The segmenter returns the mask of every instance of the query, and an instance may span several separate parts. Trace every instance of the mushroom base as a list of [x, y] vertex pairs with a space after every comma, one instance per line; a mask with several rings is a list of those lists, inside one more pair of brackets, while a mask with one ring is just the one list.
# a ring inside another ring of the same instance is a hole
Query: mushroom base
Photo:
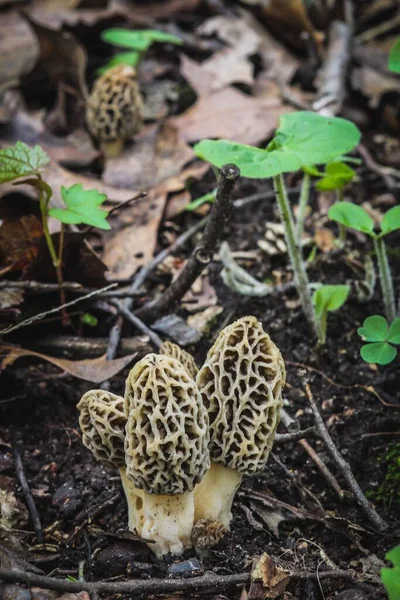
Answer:
[[143, 490], [136, 488], [126, 474], [126, 469], [121, 467], [119, 470], [122, 484], [126, 498], [128, 507], [128, 529], [137, 533], [140, 535], [143, 526], [144, 518], [144, 494]]
[[200, 483], [196, 486], [194, 491], [195, 513], [195, 523], [201, 519], [210, 519], [221, 523], [228, 530], [232, 517], [231, 509], [233, 500], [242, 480], [242, 475], [238, 472], [232, 469], [211, 461], [211, 466]]
[[192, 492], [188, 492], [180, 495], [168, 495], [144, 494], [144, 520], [140, 535], [147, 540], [155, 542], [149, 544], [149, 548], [154, 551], [158, 558], [168, 553], [179, 554], [192, 546], [191, 539], [191, 535], [194, 519], [194, 501]]

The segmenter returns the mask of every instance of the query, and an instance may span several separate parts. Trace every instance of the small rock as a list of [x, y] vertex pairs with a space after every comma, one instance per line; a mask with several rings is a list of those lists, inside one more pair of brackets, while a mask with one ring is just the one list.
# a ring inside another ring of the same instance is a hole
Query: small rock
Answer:
[[176, 562], [169, 566], [168, 571], [168, 575], [184, 577], [190, 577], [194, 575], [198, 575], [202, 574], [204, 570], [199, 560], [194, 558], [188, 560]]
[[[144, 574], [151, 576], [161, 576], [166, 573], [160, 573], [160, 566], [146, 562], [142, 562], [144, 549], [143, 543], [120, 539], [101, 550], [96, 555], [96, 567], [103, 575], [112, 576], [127, 574], [134, 577]], [[145, 551], [150, 552], [146, 546]]]
[[198, 331], [188, 325], [184, 319], [175, 314], [171, 314], [158, 320], [152, 325], [152, 329], [167, 336], [182, 347], [198, 342], [201, 337]]
[[9, 584], [0, 589], [0, 600], [32, 600], [32, 597], [30, 591], [22, 587], [13, 584]]
[[53, 496], [52, 501], [53, 506], [59, 507], [60, 516], [69, 517], [75, 514], [80, 507], [81, 503], [80, 493], [69, 483], [65, 483], [57, 489]]

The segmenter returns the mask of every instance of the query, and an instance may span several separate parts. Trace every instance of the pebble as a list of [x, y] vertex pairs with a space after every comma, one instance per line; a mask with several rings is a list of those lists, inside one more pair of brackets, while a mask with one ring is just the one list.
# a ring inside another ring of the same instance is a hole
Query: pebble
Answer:
[[195, 575], [199, 575], [203, 573], [203, 569], [202, 565], [198, 559], [193, 558], [188, 560], [183, 561], [175, 562], [169, 566], [168, 571], [168, 575], [177, 576], [185, 576], [189, 577]]
[[0, 589], [0, 600], [32, 600], [32, 597], [30, 591], [22, 587], [12, 584], [2, 586]]
[[159, 565], [154, 564], [147, 562], [142, 562], [143, 554], [143, 544], [127, 540], [118, 540], [96, 553], [96, 568], [104, 574], [108, 576], [114, 576], [128, 574], [133, 577], [142, 575], [142, 574], [154, 577], [165, 575]]
[[69, 483], [65, 483], [57, 489], [52, 498], [52, 505], [58, 507], [60, 515], [65, 517], [69, 517], [74, 515], [81, 506], [81, 496], [79, 492]]

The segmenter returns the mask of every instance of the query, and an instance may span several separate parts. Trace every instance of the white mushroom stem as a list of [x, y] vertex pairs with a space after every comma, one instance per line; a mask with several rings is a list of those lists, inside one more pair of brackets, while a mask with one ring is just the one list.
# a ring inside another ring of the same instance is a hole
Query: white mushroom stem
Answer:
[[168, 495], [144, 494], [144, 520], [141, 532], [141, 536], [147, 540], [151, 540], [155, 544], [149, 544], [149, 546], [159, 558], [168, 553], [179, 554], [192, 545], [190, 539], [194, 521], [194, 504], [193, 491], [178, 495]]
[[228, 530], [232, 517], [231, 509], [234, 497], [242, 481], [242, 475], [237, 471], [212, 461], [211, 466], [200, 483], [196, 486], [194, 491], [195, 511], [195, 523], [201, 519], [212, 519], [221, 523]]
[[128, 527], [129, 531], [134, 531], [140, 535], [142, 529], [144, 517], [144, 492], [134, 486], [133, 482], [127, 477], [126, 468], [121, 467], [119, 470], [122, 484], [126, 498], [128, 507]]

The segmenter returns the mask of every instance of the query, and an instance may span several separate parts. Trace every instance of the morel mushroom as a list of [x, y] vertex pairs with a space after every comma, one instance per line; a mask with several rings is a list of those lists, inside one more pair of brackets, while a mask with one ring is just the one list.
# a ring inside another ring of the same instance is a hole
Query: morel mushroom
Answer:
[[156, 542], [150, 546], [159, 557], [170, 552], [178, 555], [191, 545], [191, 532], [194, 522], [194, 504], [193, 489], [210, 466], [208, 449], [209, 435], [207, 414], [196, 384], [179, 361], [163, 355], [149, 354], [136, 364], [127, 378], [125, 397], [125, 412], [127, 419], [125, 446], [125, 455], [128, 477], [136, 488], [144, 490], [144, 522], [140, 532], [142, 537]]
[[159, 353], [176, 359], [183, 365], [190, 376], [195, 379], [199, 370], [192, 355], [180, 347], [180, 346], [169, 341], [164, 341], [159, 350]]
[[136, 70], [129, 65], [117, 65], [104, 73], [95, 83], [87, 104], [86, 119], [89, 131], [98, 143], [107, 157], [116, 157], [122, 152], [124, 142], [130, 140], [138, 132], [142, 125], [142, 99], [136, 77]]
[[232, 501], [244, 475], [259, 473], [265, 467], [279, 421], [283, 387], [285, 382], [285, 366], [280, 352], [255, 317], [248, 316], [238, 320], [223, 330], [208, 353], [206, 361], [198, 373], [197, 383], [209, 415], [211, 468], [195, 491], [196, 521], [203, 519], [212, 519], [220, 522], [228, 529], [232, 517], [231, 512]]
[[126, 474], [125, 454], [124, 445], [126, 421], [124, 409], [124, 398], [103, 390], [90, 390], [83, 395], [77, 407], [80, 412], [79, 423], [83, 435], [82, 439], [83, 443], [94, 455], [100, 461], [119, 470], [124, 491], [127, 499], [129, 519], [128, 524], [129, 530], [140, 532], [143, 518], [143, 491], [135, 488], [133, 484], [128, 478]]

